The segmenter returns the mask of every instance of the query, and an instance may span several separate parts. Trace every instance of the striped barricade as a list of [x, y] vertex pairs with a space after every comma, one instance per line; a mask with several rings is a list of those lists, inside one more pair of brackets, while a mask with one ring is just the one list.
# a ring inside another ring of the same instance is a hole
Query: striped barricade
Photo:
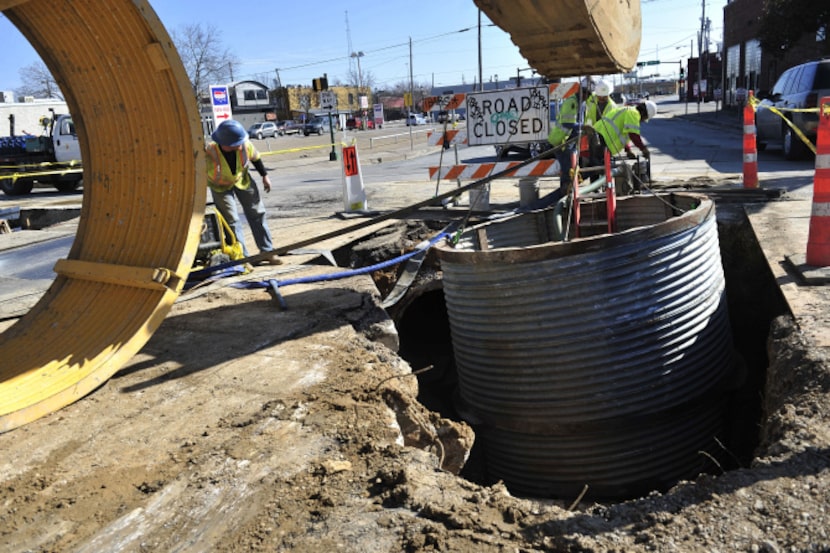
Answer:
[[455, 145], [459, 144], [463, 145], [467, 144], [467, 134], [465, 129], [460, 129], [456, 130], [447, 130], [446, 132], [438, 131], [428, 131], [427, 136], [429, 146], [434, 146]]
[[[503, 177], [555, 176], [560, 174], [560, 166], [557, 160], [550, 159], [536, 161], [520, 167], [523, 162], [496, 162], [477, 164], [464, 164], [445, 167], [440, 168], [440, 179], [446, 180], [463, 179], [478, 180], [514, 167], [518, 167], [515, 171], [507, 173]], [[439, 167], [429, 167], [430, 180], [435, 179], [439, 172]]]

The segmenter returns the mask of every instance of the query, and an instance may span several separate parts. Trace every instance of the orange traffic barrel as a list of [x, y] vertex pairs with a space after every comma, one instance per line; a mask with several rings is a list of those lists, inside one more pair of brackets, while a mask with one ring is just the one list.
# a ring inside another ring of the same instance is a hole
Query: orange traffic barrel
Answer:
[[753, 98], [753, 92], [749, 90], [743, 113], [743, 164], [744, 188], [758, 188], [757, 151], [756, 136], [755, 113], [754, 107], [752, 102]]
[[822, 97], [819, 109], [819, 123], [816, 147], [815, 170], [812, 208], [809, 229], [806, 259], [808, 265], [824, 267], [830, 265], [830, 97]]

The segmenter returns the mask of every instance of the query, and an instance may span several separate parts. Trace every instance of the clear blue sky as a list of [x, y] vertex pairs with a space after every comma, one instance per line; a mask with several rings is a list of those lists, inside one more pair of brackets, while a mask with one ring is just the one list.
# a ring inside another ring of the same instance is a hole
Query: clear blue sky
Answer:
[[[235, 52], [242, 64], [234, 68], [234, 78], [238, 80], [279, 71], [282, 84], [310, 84], [312, 79], [327, 73], [330, 81], [346, 80], [350, 67], [356, 69], [355, 61], [347, 55], [351, 51], [365, 53], [360, 59], [361, 71], [372, 75], [377, 86], [409, 81], [409, 39], [412, 38], [412, 71], [415, 82], [442, 86], [475, 81], [478, 75], [477, 8], [472, 0], [391, 0], [375, 3], [345, 1], [295, 2], [256, 0], [236, 4], [218, 0], [149, 0], [168, 30], [174, 30], [188, 24], [214, 25], [221, 33], [221, 41]], [[700, 29], [701, 5], [700, 0], [642, 0], [643, 36], [639, 59], [672, 62], [648, 69], [666, 76], [677, 75], [677, 61], [689, 57], [691, 40], [697, 56], [697, 33]], [[516, 69], [528, 66], [507, 34], [483, 16], [482, 47], [483, 77], [486, 82], [497, 75], [500, 80], [516, 75]], [[5, 17], [0, 16], [0, 45], [4, 54], [0, 63], [0, 90], [12, 90], [20, 86], [19, 69], [40, 59], [29, 44]], [[712, 0], [706, 3], [706, 16], [712, 20], [710, 50], [715, 50], [722, 39], [722, 12], [727, 0]]]

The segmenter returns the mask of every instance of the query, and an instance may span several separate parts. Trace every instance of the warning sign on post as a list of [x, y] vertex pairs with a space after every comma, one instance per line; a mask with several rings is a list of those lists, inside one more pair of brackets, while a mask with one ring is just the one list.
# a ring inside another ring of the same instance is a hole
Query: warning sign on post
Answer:
[[214, 119], [217, 126], [221, 123], [225, 121], [233, 118], [231, 107], [229, 91], [227, 85], [210, 85], [210, 93]]
[[468, 142], [470, 146], [477, 145], [532, 142], [545, 141], [549, 131], [550, 111], [549, 90], [547, 86], [509, 89], [468, 94], [466, 99]]

